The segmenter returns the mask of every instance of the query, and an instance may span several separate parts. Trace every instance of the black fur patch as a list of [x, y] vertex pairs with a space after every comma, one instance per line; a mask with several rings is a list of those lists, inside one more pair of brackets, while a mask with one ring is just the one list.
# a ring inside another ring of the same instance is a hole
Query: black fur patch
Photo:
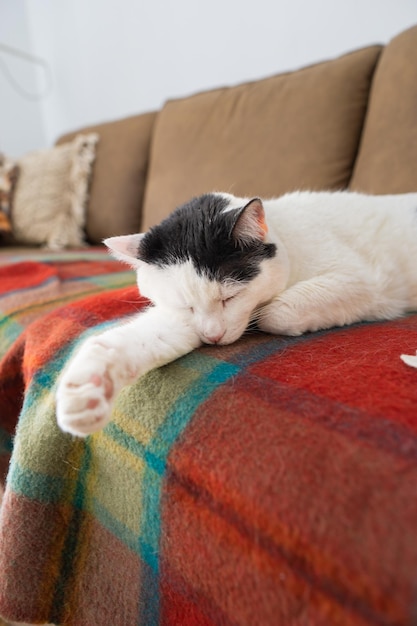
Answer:
[[150, 229], [141, 242], [138, 257], [145, 261], [162, 267], [185, 261], [191, 260], [198, 274], [206, 276], [212, 280], [222, 281], [228, 278], [247, 283], [259, 273], [261, 260], [273, 257], [276, 253], [276, 246], [255, 239], [243, 244], [238, 245], [232, 237], [233, 228], [240, 213], [240, 208], [223, 213], [228, 204], [228, 200], [214, 194], [207, 194], [196, 198], [178, 208], [167, 218], [157, 226]]

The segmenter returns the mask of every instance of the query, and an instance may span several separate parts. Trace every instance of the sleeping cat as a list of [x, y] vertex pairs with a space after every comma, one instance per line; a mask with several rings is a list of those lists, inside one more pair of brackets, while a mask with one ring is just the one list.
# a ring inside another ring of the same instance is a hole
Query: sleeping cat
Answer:
[[[114, 255], [136, 269], [139, 290], [154, 304], [125, 323], [85, 340], [64, 371], [57, 390], [57, 419], [61, 429], [81, 437], [103, 428], [110, 418], [112, 403], [120, 389], [152, 369], [170, 362], [204, 344], [226, 345], [236, 341], [252, 323], [268, 333], [292, 335], [368, 320], [392, 319], [417, 308], [417, 193], [386, 196], [371, 196], [347, 192], [296, 192], [271, 200], [240, 198], [224, 193], [205, 194], [178, 208], [166, 220], [146, 233], [110, 238], [104, 242]], [[417, 368], [416, 356], [403, 359]]]

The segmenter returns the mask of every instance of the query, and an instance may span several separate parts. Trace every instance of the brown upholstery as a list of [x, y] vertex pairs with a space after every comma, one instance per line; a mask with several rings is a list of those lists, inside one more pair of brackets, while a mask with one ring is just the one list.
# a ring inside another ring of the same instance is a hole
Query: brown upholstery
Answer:
[[347, 186], [350, 180], [365, 116], [371, 82], [381, 47], [373, 46], [301, 70], [230, 88], [218, 89], [168, 102], [159, 114], [155, 126], [152, 140], [150, 168], [144, 206], [144, 229], [158, 222], [176, 206], [194, 195], [217, 189], [240, 195], [274, 196], [295, 189], [339, 189]]
[[351, 184], [352, 189], [373, 193], [399, 193], [417, 190], [417, 62], [416, 53], [417, 25], [396, 37], [387, 45], [382, 54], [375, 75], [371, 92], [369, 108], [360, 149]]
[[[140, 231], [142, 204], [147, 173], [150, 140], [155, 118], [154, 112], [107, 123], [81, 129], [83, 133], [92, 131], [99, 133], [99, 140], [91, 187], [89, 204], [87, 212], [87, 236], [90, 241], [96, 243], [109, 236]], [[74, 132], [60, 138], [58, 143], [63, 143], [73, 138], [78, 133]]]

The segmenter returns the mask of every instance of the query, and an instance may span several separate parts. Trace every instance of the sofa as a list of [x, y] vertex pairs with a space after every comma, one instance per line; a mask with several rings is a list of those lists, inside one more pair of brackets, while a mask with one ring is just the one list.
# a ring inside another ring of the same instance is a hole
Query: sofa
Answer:
[[[61, 432], [55, 421], [55, 390], [60, 372], [76, 347], [86, 336], [126, 319], [147, 305], [129, 268], [109, 257], [101, 242], [104, 237], [146, 230], [191, 196], [218, 189], [244, 196], [272, 197], [297, 189], [347, 189], [379, 194], [417, 191], [417, 27], [412, 27], [384, 46], [374, 45], [299, 70], [169, 101], [160, 110], [77, 130], [60, 138], [50, 151], [69, 146], [81, 134], [95, 137], [85, 206], [81, 202], [75, 227], [83, 234], [82, 246], [57, 238], [43, 241], [9, 240], [0, 248], [0, 444], [4, 494], [0, 517], [0, 614], [5, 620], [73, 626], [238, 626], [416, 626], [417, 620], [417, 371], [401, 361], [400, 353], [414, 354], [417, 347], [417, 313], [392, 321], [359, 324], [292, 337], [250, 332], [230, 346], [206, 346], [143, 377], [118, 395], [110, 425], [84, 440]], [[58, 212], [64, 193], [52, 204]], [[31, 211], [28, 223], [37, 221], [37, 211]]]

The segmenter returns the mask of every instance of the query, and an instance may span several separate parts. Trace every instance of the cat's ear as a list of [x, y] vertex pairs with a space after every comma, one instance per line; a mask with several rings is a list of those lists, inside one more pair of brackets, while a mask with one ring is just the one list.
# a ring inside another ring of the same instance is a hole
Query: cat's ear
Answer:
[[252, 198], [242, 209], [238, 210], [238, 214], [232, 230], [232, 236], [235, 241], [244, 243], [248, 241], [256, 239], [264, 241], [268, 228], [266, 222], [264, 208], [261, 199], [257, 198]]
[[108, 248], [114, 257], [128, 264], [135, 269], [137, 269], [141, 263], [140, 254], [140, 244], [145, 234], [132, 234], [134, 235], [118, 236], [105, 239], [103, 242]]

